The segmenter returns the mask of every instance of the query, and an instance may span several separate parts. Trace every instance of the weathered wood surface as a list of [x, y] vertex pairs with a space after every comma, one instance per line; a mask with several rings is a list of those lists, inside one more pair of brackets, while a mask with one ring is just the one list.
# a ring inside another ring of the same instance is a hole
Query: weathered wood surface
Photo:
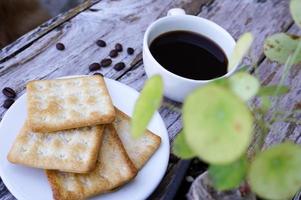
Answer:
[[[278, 76], [281, 75], [281, 69], [284, 67], [280, 65], [275, 69], [273, 64], [266, 60], [263, 53], [263, 42], [265, 37], [274, 33], [283, 31], [284, 33], [290, 28], [289, 32], [296, 33], [297, 29], [300, 31], [296, 26], [292, 26], [293, 22], [289, 14], [288, 5], [288, 1], [268, 1], [255, 3], [252, 1], [243, 0], [241, 1], [231, 1], [231, 3], [224, 1], [215, 1], [207, 6], [203, 6], [199, 16], [213, 20], [231, 33], [237, 39], [243, 32], [250, 31], [255, 35], [255, 39], [250, 55], [246, 61], [247, 64], [252, 63], [258, 63], [259, 77], [265, 85], [272, 84], [271, 80], [267, 81], [263, 81], [266, 79], [272, 74], [278, 72]], [[300, 133], [301, 127], [294, 124], [278, 123], [273, 125], [272, 130], [267, 139], [266, 144], [278, 143], [282, 141], [286, 138], [290, 139], [298, 143], [301, 143], [301, 135]], [[292, 91], [281, 99], [280, 103], [286, 110], [294, 107], [300, 97], [301, 79], [297, 76], [301, 77], [301, 74], [296, 74], [296, 69], [292, 73], [295, 77], [289, 77], [287, 82]], [[139, 90], [146, 79], [146, 75], [143, 68], [139, 67], [127, 72], [119, 81], [129, 85]], [[179, 112], [174, 111], [174, 114], [166, 119], [172, 118], [176, 120], [168, 127], [169, 134], [173, 136], [181, 130], [182, 126], [181, 120]], [[162, 106], [161, 110], [171, 110], [163, 106]], [[179, 108], [180, 104], [170, 103]], [[274, 134], [275, 130], [279, 133]], [[165, 187], [161, 186], [160, 189]]]
[[269, 0], [261, 1], [263, 0], [243, 0], [239, 1], [231, 1], [231, 3], [228, 1], [215, 1], [208, 6], [203, 8], [199, 16], [204, 17], [213, 21], [220, 25], [228, 31], [236, 39], [245, 32], [250, 31], [254, 34], [255, 40], [252, 47], [251, 54], [252, 60], [259, 61], [263, 56], [263, 42], [265, 37], [273, 33], [281, 31], [286, 31], [293, 22], [289, 13], [288, 5], [288, 1], [278, 0], [269, 1]]
[[[111, 68], [100, 71], [107, 77], [118, 79], [129, 69], [135, 67], [143, 67], [138, 63], [141, 63], [142, 40], [144, 31], [150, 23], [159, 17], [166, 15], [168, 9], [175, 7], [182, 7], [187, 10], [190, 14], [199, 14], [200, 6], [208, 1], [202, 0], [195, 1], [185, 0], [177, 0], [155, 1], [126, 0], [122, 1], [101, 1], [89, 9], [82, 12], [76, 15], [79, 10], [87, 6], [83, 5], [66, 14], [53, 19], [29, 33], [13, 44], [5, 48], [0, 54], [0, 85], [13, 87], [18, 92], [18, 96], [23, 95], [26, 82], [32, 79], [41, 79], [52, 78], [66, 75], [83, 74], [89, 74], [88, 67], [90, 63], [98, 61], [107, 56], [111, 48], [118, 42], [122, 43], [125, 48], [129, 46], [135, 48], [135, 56], [129, 56], [124, 52], [115, 60], [121, 60], [128, 64], [125, 70], [117, 72]], [[0, 180], [0, 199], [15, 199], [7, 190]], [[109, 46], [105, 48], [100, 48], [95, 45], [95, 41], [100, 38], [105, 39]], [[55, 50], [55, 44], [59, 41], [64, 42], [66, 46], [66, 50], [62, 52]], [[173, 123], [173, 118], [164, 117], [168, 127]], [[164, 116], [172, 115], [172, 112], [163, 111], [160, 113]], [[1, 106], [0, 111], [0, 117], [1, 119], [5, 111]], [[5, 100], [1, 94], [0, 101]], [[90, 1], [91, 4], [97, 1]]]
[[2, 49], [0, 49], [0, 62], [6, 59], [10, 58], [15, 54], [29, 47], [33, 42], [61, 24], [75, 16], [77, 14], [86, 9], [100, 0], [88, 0], [83, 3], [73, 9], [72, 9], [66, 13], [61, 14], [47, 21], [37, 28], [27, 33], [8, 46]]
[[[124, 50], [113, 62], [122, 61], [128, 65], [124, 70], [117, 72], [112, 67], [104, 68], [101, 72], [107, 77], [116, 79], [140, 60], [143, 34], [148, 25], [157, 18], [166, 14], [167, 10], [172, 7], [185, 5], [188, 10], [189, 5], [194, 6], [190, 10], [191, 13], [199, 11], [199, 7], [202, 2], [201, 0], [198, 7], [195, 2], [185, 0], [173, 1], [137, 1], [102, 1], [92, 7], [93, 11], [87, 10], [81, 13], [53, 30], [37, 40], [29, 47], [16, 55], [11, 59], [5, 61], [0, 64], [0, 85], [6, 85], [16, 89], [20, 96], [24, 91], [24, 87], [27, 81], [34, 79], [39, 79], [52, 78], [66, 75], [89, 74], [88, 66], [93, 62], [98, 62], [103, 58], [107, 57], [109, 52], [117, 42], [123, 43], [124, 47], [133, 47], [135, 50], [135, 56], [129, 56]], [[94, 42], [100, 38], [105, 39], [108, 45], [106, 48], [99, 48]], [[65, 43], [66, 50], [61, 52], [56, 50], [55, 45], [59, 41]], [[5, 111], [2, 107], [0, 110], [0, 118]], [[4, 97], [0, 96], [0, 101], [3, 101]], [[17, 75], [22, 73], [22, 77]]]
[[[278, 0], [269, 1], [243, 0], [239, 1], [209, 0], [158, 0], [154, 1], [150, 0], [142, 1], [138, 0], [108, 1], [103, 0], [92, 6], [92, 11], [88, 9], [82, 12], [65, 22], [59, 17], [43, 29], [48, 31], [41, 32], [37, 29], [26, 35], [16, 44], [7, 47], [5, 51], [0, 52], [0, 74], [0, 85], [15, 88], [18, 92], [19, 97], [24, 91], [25, 82], [34, 79], [43, 79], [76, 74], [89, 74], [88, 65], [94, 61], [98, 61], [107, 56], [110, 49], [116, 42], [120, 42], [126, 47], [135, 47], [135, 56], [129, 56], [124, 52], [113, 61], [123, 61], [128, 65], [124, 70], [117, 72], [111, 68], [100, 70], [107, 77], [116, 79], [138, 90], [141, 89], [146, 78], [141, 59], [142, 43], [143, 34], [147, 26], [158, 17], [166, 15], [168, 9], [174, 7], [183, 7], [190, 13], [215, 21], [230, 32], [236, 38], [244, 32], [251, 31], [256, 37], [251, 54], [245, 63], [258, 63], [258, 69], [259, 75], [264, 84], [272, 84], [279, 80], [283, 66], [278, 66], [265, 60], [262, 49], [263, 40], [266, 36], [279, 31], [297, 31], [288, 12], [288, 1]], [[165, 99], [164, 104], [160, 109], [160, 113], [163, 118], [168, 129], [171, 141], [182, 127], [179, 109], [181, 105]], [[275, 124], [274, 129], [281, 134], [270, 134], [267, 144], [277, 143], [286, 138], [301, 143], [300, 127], [295, 124]], [[296, 68], [287, 82], [292, 88], [291, 92], [281, 100], [281, 105], [285, 108], [292, 108], [300, 96], [300, 71]], [[160, 199], [165, 199], [164, 186], [174, 176], [167, 176], [155, 192], [160, 194]], [[14, 199], [0, 182], [0, 199]], [[95, 40], [102, 38], [108, 42], [108, 47], [104, 49], [96, 46]], [[62, 52], [56, 50], [55, 45], [58, 41], [65, 42], [66, 50]], [[167, 174], [171, 174], [176, 172], [177, 167], [173, 166]], [[5, 111], [1, 106], [0, 111], [0, 119]], [[0, 103], [4, 100], [4, 96], [0, 96]], [[169, 108], [174, 106], [176, 109]]]

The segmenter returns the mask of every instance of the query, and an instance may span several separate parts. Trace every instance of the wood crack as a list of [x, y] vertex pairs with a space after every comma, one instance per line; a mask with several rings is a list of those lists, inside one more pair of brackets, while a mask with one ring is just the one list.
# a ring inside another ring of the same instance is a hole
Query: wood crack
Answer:
[[297, 135], [297, 137], [294, 141], [295, 143], [299, 143], [297, 142], [301, 139], [301, 135], [300, 133], [298, 137]]
[[296, 127], [297, 126], [296, 123], [290, 123], [288, 126], [288, 127], [285, 134], [284, 140], [288, 138], [289, 136], [293, 134]]

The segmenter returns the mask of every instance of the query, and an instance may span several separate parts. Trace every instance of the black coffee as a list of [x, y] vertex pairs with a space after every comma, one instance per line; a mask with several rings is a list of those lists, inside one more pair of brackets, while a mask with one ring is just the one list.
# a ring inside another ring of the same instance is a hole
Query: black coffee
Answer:
[[226, 56], [222, 49], [214, 42], [208, 38], [204, 36], [192, 32], [184, 31], [171, 31], [163, 34], [154, 39], [150, 46], [150, 50], [154, 58], [165, 68], [169, 71], [178, 75], [188, 78], [198, 80], [207, 80], [219, 77], [225, 75], [227, 72], [227, 67], [228, 61]]

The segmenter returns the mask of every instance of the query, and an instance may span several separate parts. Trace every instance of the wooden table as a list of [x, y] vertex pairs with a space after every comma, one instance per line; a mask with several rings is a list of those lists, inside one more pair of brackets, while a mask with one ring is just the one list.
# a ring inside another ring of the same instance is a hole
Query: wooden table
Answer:
[[[283, 71], [283, 66], [268, 61], [263, 54], [263, 42], [265, 37], [273, 33], [282, 31], [293, 33], [301, 33], [293, 21], [289, 13], [287, 0], [242, 0], [236, 1], [226, 0], [103, 0], [90, 0], [70, 11], [54, 18], [35, 29], [0, 51], [0, 87], [8, 86], [17, 90], [19, 96], [25, 92], [25, 85], [27, 81], [35, 79], [49, 79], [69, 75], [91, 74], [88, 69], [89, 64], [96, 62], [107, 56], [109, 50], [115, 43], [120, 42], [126, 47], [132, 47], [136, 50], [134, 56], [129, 56], [124, 52], [113, 61], [122, 61], [126, 63], [126, 68], [120, 71], [116, 71], [111, 67], [101, 69], [101, 73], [108, 77], [119, 81], [137, 90], [141, 89], [146, 78], [141, 55], [143, 35], [148, 25], [156, 19], [166, 15], [168, 9], [175, 7], [182, 7], [188, 13], [209, 19], [219, 24], [231, 33], [235, 38], [247, 31], [251, 31], [256, 37], [250, 56], [246, 59], [245, 63], [258, 62], [257, 72], [262, 83], [266, 85], [277, 83]], [[150, 199], [171, 199], [176, 191], [175, 179], [179, 176], [179, 168], [187, 168], [188, 162], [180, 160], [171, 162], [166, 175], [164, 179]], [[270, 145], [288, 139], [301, 144], [301, 127], [294, 123], [276, 123], [273, 127], [265, 144]], [[171, 142], [182, 127], [180, 113], [171, 107], [181, 108], [181, 104], [165, 99], [160, 111], [168, 130]], [[280, 100], [280, 107], [284, 109], [293, 109], [301, 98], [301, 68], [295, 67], [286, 82], [292, 90]], [[0, 200], [6, 200], [14, 199], [0, 179]], [[95, 41], [100, 38], [105, 40], [109, 46], [105, 50], [96, 46]], [[66, 51], [57, 51], [54, 45], [58, 42], [63, 42], [66, 47]], [[0, 111], [0, 119], [2, 118], [6, 110], [1, 106]], [[0, 94], [0, 102], [4, 102], [4, 96]]]

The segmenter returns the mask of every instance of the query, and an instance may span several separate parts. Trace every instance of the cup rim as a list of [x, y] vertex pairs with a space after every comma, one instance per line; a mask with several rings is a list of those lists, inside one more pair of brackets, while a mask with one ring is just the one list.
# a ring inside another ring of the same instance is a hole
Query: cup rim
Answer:
[[[238, 65], [232, 68], [232, 69], [222, 76], [213, 79], [207, 80], [197, 80], [184, 77], [178, 75], [166, 69], [154, 58], [149, 49], [148, 41], [149, 35], [149, 34], [155, 25], [165, 20], [169, 20], [173, 18], [192, 18], [197, 19], [202, 22], [208, 23], [215, 28], [222, 32], [230, 38], [234, 44], [235, 46], [236, 42], [232, 36], [223, 28], [214, 22], [204, 18], [192, 15], [189, 15], [185, 14], [183, 15], [178, 15], [166, 16], [159, 19], [150, 24], [147, 29], [144, 35], [143, 44], [144, 48], [143, 50], [147, 52], [150, 56], [151, 60], [155, 62], [158, 66], [155, 66], [161, 68], [161, 70], [162, 70], [168, 74], [176, 78], [193, 83], [206, 83], [210, 82], [230, 76], [237, 69]], [[196, 33], [200, 34], [201, 33], [195, 32]], [[228, 55], [227, 58], [229, 59]]]

